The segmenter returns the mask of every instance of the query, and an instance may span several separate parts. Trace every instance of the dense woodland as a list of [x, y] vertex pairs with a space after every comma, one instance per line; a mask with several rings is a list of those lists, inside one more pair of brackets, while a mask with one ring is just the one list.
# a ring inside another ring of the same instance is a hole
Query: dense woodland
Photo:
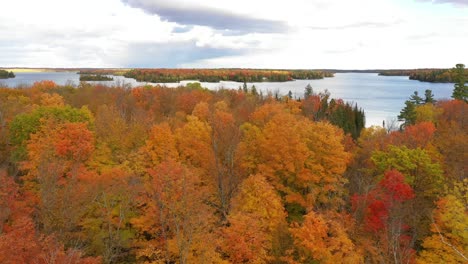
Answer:
[[138, 81], [158, 83], [173, 83], [185, 80], [197, 80], [203, 82], [236, 81], [237, 82], [280, 82], [291, 81], [295, 79], [322, 79], [325, 77], [333, 77], [333, 73], [324, 71], [306, 70], [267, 70], [245, 69], [134, 69], [125, 71], [119, 70], [95, 69], [93, 70], [81, 70], [80, 73], [84, 74], [88, 73], [97, 74], [111, 74], [113, 73], [120, 74], [128, 78], [132, 78]]
[[0, 68], [0, 79], [2, 79], [15, 78], [15, 74], [11, 71], [9, 72], [5, 70], [1, 70]]
[[[403, 70], [389, 70], [379, 71], [379, 75], [386, 76], [409, 76], [409, 79], [413, 80], [417, 80], [425, 82], [429, 82], [452, 83], [456, 83], [458, 74], [457, 72], [458, 68], [453, 69], [425, 69]], [[468, 70], [463, 67], [463, 71], [466, 79], [468, 79]], [[463, 64], [457, 64], [461, 66]]]
[[50, 81], [41, 81], [28, 88], [0, 90], [0, 263], [358, 263], [466, 263], [468, 259], [467, 169], [468, 129], [467, 103], [456, 92], [453, 100], [419, 102], [411, 110], [410, 120], [399, 131], [378, 127], [364, 128], [364, 113], [358, 107], [330, 97], [328, 93], [315, 93], [309, 85], [300, 99], [274, 94], [262, 94], [251, 88], [211, 91], [195, 85], [173, 89], [162, 87], [111, 87], [82, 83], [77, 87], [57, 85]]
[[113, 77], [105, 76], [107, 75], [95, 74], [81, 74], [79, 80], [82, 81], [113, 81]]

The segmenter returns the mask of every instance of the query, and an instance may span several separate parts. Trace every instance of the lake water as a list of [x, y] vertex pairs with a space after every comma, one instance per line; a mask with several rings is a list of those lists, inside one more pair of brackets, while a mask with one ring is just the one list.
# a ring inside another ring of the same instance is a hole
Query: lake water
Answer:
[[[411, 80], [404, 76], [381, 76], [371, 73], [338, 73], [332, 78], [327, 78], [320, 80], [300, 80], [288, 82], [274, 83], [269, 82], [259, 83], [248, 83], [248, 87], [255, 85], [257, 89], [265, 93], [270, 92], [284, 95], [291, 91], [295, 97], [303, 97], [304, 89], [309, 83], [313, 88], [314, 92], [322, 92], [327, 89], [331, 94], [331, 98], [340, 98], [346, 101], [357, 103], [359, 107], [364, 108], [366, 115], [366, 126], [377, 125], [382, 125], [382, 121], [388, 121], [396, 118], [400, 111], [404, 106], [404, 102], [414, 91], [418, 91], [421, 96], [424, 95], [424, 91], [428, 89], [432, 90], [436, 99], [446, 99], [450, 98], [453, 88], [453, 84], [447, 83], [430, 83]], [[45, 72], [41, 73], [16, 73], [16, 78], [12, 79], [0, 80], [0, 85], [3, 84], [12, 87], [17, 87], [23, 85], [32, 85], [35, 81], [46, 80], [51, 80], [61, 85], [69, 84], [74, 85], [79, 84], [79, 75], [74, 72]], [[153, 83], [140, 82], [120, 76], [114, 76], [114, 81], [110, 82], [96, 82], [111, 85], [128, 85], [133, 87]], [[224, 81], [219, 83], [208, 83], [202, 82], [201, 86], [211, 89], [218, 89], [222, 88], [237, 89], [244, 83]], [[162, 84], [170, 87], [175, 87], [194, 81], [184, 81], [180, 83], [170, 83]]]

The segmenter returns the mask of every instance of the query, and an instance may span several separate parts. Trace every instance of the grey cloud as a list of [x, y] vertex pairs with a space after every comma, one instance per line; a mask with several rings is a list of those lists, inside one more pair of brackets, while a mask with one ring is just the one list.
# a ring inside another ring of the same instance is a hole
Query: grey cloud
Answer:
[[193, 26], [187, 26], [183, 27], [179, 26], [177, 26], [173, 28], [172, 33], [185, 33], [191, 31], [193, 28]]
[[231, 56], [244, 54], [247, 50], [240, 50], [226, 49], [207, 47], [197, 47], [193, 41], [186, 41], [188, 42], [168, 43], [135, 43], [128, 46], [127, 56], [119, 64], [124, 65], [127, 67], [142, 67], [146, 68], [159, 67], [180, 67], [180, 65], [200, 60], [227, 56]]
[[439, 4], [443, 4], [447, 3], [455, 5], [455, 6], [468, 7], [468, 0], [416, 0], [419, 2], [429, 2]]
[[273, 33], [279, 33], [288, 31], [289, 29], [288, 25], [284, 22], [279, 21], [254, 18], [232, 13], [228, 11], [206, 7], [181, 5], [181, 3], [164, 0], [120, 0], [123, 2], [134, 8], [139, 8], [150, 14], [156, 14], [162, 18], [171, 22], [175, 22], [184, 25], [195, 25], [212, 27], [212, 28], [220, 30], [232, 30], [240, 32]]

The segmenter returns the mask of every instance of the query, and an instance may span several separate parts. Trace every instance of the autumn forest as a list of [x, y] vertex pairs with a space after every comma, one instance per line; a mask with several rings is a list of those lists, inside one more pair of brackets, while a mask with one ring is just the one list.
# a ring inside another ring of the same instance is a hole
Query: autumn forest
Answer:
[[[84, 263], [278, 263], [468, 263], [467, 165], [468, 129], [465, 80], [459, 79], [451, 99], [435, 101], [428, 91], [425, 98], [408, 91], [409, 100], [401, 115], [402, 127], [365, 127], [365, 111], [326, 92], [316, 93], [309, 85], [301, 98], [275, 94], [262, 94], [253, 87], [212, 91], [193, 84], [177, 88], [158, 86], [129, 87], [82, 83], [75, 87], [58, 85], [51, 81], [36, 82], [30, 88], [0, 88], [0, 263]], [[127, 73], [138, 79], [166, 78], [155, 71], [134, 70]], [[250, 79], [275, 78], [285, 80], [306, 72], [278, 72], [269, 76], [255, 75]], [[234, 74], [225, 79], [237, 79]], [[320, 78], [312, 75], [303, 78]]]

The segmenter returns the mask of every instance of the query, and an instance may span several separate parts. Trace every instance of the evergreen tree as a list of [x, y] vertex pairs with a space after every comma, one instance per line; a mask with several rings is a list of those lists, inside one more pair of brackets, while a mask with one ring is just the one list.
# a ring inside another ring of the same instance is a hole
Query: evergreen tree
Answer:
[[244, 93], [248, 93], [248, 90], [246, 81], [244, 81], [243, 88]]
[[414, 91], [414, 94], [410, 96], [410, 101], [416, 105], [418, 105], [423, 104], [424, 100], [419, 96], [417, 91]]
[[406, 101], [405, 102], [405, 107], [400, 111], [400, 115], [398, 115], [398, 120], [404, 122], [402, 126], [407, 126], [415, 123], [416, 118], [416, 114], [415, 109], [417, 105], [413, 102], [409, 100], [408, 100]]
[[311, 85], [309, 84], [305, 87], [304, 97], [306, 100], [309, 96], [313, 95], [313, 90]]
[[468, 88], [465, 84], [465, 65], [463, 64], [457, 64], [455, 70], [454, 68], [455, 74], [455, 78], [456, 82], [454, 86], [453, 95], [452, 93], [452, 98], [465, 101], [466, 102], [468, 102]]
[[256, 96], [257, 95], [258, 95], [257, 89], [256, 89], [255, 85], [252, 85], [251, 92], [252, 94]]
[[434, 96], [431, 90], [430, 89], [426, 89], [428, 90], [425, 90], [425, 96], [424, 103], [432, 103], [432, 104], [436, 102], [434, 98]]
[[292, 99], [293, 98], [293, 94], [292, 94], [291, 90], [289, 90], [288, 95], [289, 99]]

